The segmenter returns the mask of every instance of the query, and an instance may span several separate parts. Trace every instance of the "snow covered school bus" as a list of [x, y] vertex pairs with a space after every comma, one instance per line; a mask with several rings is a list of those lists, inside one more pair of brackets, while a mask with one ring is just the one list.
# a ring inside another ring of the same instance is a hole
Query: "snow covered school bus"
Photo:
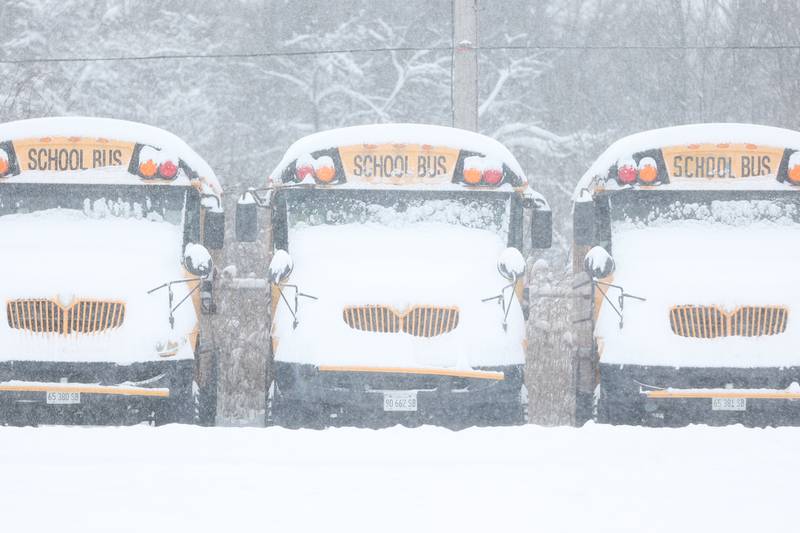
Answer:
[[0, 124], [0, 330], [0, 424], [80, 423], [105, 424], [191, 422], [202, 416], [213, 421], [216, 371], [200, 332], [200, 313], [213, 311], [210, 249], [221, 249], [224, 233], [220, 186], [208, 164], [176, 136], [159, 129], [132, 122], [96, 118], [64, 117], [26, 120]]
[[593, 289], [593, 338], [583, 341], [593, 355], [593, 365], [585, 365], [595, 375], [583, 381], [598, 387], [582, 391], [585, 398], [595, 394], [597, 419], [609, 423], [677, 426], [690, 423], [768, 425], [800, 423], [800, 322], [800, 287], [791, 281], [800, 257], [800, 132], [746, 124], [698, 124], [651, 131], [630, 136], [613, 144], [582, 177], [574, 193], [574, 268], [588, 271]]
[[271, 350], [274, 377], [267, 404], [276, 424], [291, 426], [351, 425], [377, 427], [392, 424], [438, 423], [455, 427], [476, 424], [510, 424], [523, 422], [522, 392], [526, 347], [523, 289], [526, 265], [521, 249], [550, 247], [552, 223], [550, 208], [544, 198], [532, 190], [519, 163], [503, 145], [485, 136], [451, 128], [425, 125], [397, 124], [352, 127], [313, 134], [294, 143], [271, 175], [268, 189], [245, 192], [237, 207], [237, 236], [246, 242], [256, 239], [258, 206], [269, 206], [274, 255], [268, 270], [272, 285]]

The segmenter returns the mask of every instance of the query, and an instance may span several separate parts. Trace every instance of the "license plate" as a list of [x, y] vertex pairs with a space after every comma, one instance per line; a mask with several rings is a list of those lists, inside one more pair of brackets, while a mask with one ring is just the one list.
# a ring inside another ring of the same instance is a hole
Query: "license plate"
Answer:
[[56, 392], [48, 391], [46, 394], [46, 403], [49, 404], [63, 405], [70, 404], [81, 404], [80, 396], [80, 392]]
[[384, 402], [383, 407], [384, 411], [401, 411], [410, 412], [417, 411], [417, 391], [386, 391], [384, 394]]
[[712, 410], [717, 411], [746, 411], [746, 398], [712, 398]]

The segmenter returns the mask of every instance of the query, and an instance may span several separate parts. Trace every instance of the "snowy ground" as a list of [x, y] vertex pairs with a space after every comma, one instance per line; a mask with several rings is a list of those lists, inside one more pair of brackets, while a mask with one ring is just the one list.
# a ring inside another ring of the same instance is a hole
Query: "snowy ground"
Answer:
[[437, 428], [370, 430], [341, 429], [324, 431], [241, 428], [201, 428], [181, 426], [96, 429], [80, 428], [0, 428], [0, 522], [4, 531], [224, 531], [582, 531], [757, 531], [794, 529], [800, 454], [796, 453], [800, 429], [691, 428], [674, 430], [588, 426], [581, 429], [525, 427], [468, 430], [456, 433]]

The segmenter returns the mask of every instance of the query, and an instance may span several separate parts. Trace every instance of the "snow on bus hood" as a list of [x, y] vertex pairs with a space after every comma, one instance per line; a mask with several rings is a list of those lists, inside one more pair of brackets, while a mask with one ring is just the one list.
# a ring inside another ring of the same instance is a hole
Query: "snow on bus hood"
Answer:
[[[692, 220], [682, 220], [645, 228], [632, 222], [615, 223], [613, 230], [613, 255], [616, 265], [613, 282], [623, 286], [628, 293], [647, 298], [646, 302], [626, 300], [624, 315], [624, 328], [620, 330], [618, 317], [606, 302], [602, 306], [596, 332], [603, 340], [602, 361], [606, 363], [661, 365], [681, 367], [750, 367], [799, 365], [800, 361], [800, 287], [796, 276], [800, 262], [800, 225], [790, 223], [756, 222], [743, 226]], [[747, 305], [781, 305], [789, 308], [787, 327], [783, 334], [750, 337], [734, 336], [711, 339], [682, 337], [672, 332], [669, 315], [671, 307], [679, 305], [716, 305], [728, 311]], [[612, 289], [609, 294], [615, 302], [618, 292]]]
[[[166, 288], [148, 296], [147, 291], [167, 281], [184, 278], [181, 262], [182, 230], [179, 226], [154, 220], [109, 217], [100, 219], [89, 218], [80, 210], [53, 209], [32, 213], [0, 216], [0, 248], [4, 254], [0, 266], [0, 360], [83, 361], [106, 361], [124, 364], [137, 361], [159, 360], [155, 344], [176, 341], [182, 346], [173, 358], [193, 358], [191, 347], [181, 343], [196, 325], [196, 314], [191, 302], [184, 303], [175, 313], [175, 331], [169, 328]], [[6, 301], [22, 299], [51, 299], [66, 305], [77, 299], [125, 302], [125, 317], [121, 327], [94, 334], [45, 334], [10, 328], [8, 319]], [[185, 283], [174, 287], [177, 302], [187, 293]]]
[[[293, 330], [291, 316], [283, 302], [279, 302], [273, 335], [279, 340], [276, 360], [323, 365], [354, 365], [396, 367], [437, 367], [467, 369], [475, 367], [524, 363], [524, 325], [520, 307], [515, 302], [510, 311], [508, 331], [502, 329], [502, 311], [497, 301], [485, 303], [480, 299], [496, 295], [507, 282], [498, 273], [495, 263], [506, 245], [491, 231], [427, 222], [412, 224], [399, 228], [369, 224], [299, 227], [290, 231], [289, 240], [294, 269], [289, 282], [299, 285], [301, 291], [316, 296], [318, 300], [300, 299], [299, 326]], [[450, 332], [426, 339], [405, 333], [385, 333], [361, 331], [348, 327], [343, 318], [344, 306], [385, 304], [402, 313], [411, 306], [424, 304], [459, 307], [459, 325]], [[291, 302], [293, 293], [289, 289], [286, 295]]]

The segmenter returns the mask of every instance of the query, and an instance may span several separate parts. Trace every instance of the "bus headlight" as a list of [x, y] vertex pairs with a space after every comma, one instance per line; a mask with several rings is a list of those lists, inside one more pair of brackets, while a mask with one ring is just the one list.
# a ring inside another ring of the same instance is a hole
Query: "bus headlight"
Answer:
[[165, 358], [175, 356], [187, 342], [185, 337], [179, 340], [171, 339], [156, 343], [155, 347], [156, 351], [160, 357]]

